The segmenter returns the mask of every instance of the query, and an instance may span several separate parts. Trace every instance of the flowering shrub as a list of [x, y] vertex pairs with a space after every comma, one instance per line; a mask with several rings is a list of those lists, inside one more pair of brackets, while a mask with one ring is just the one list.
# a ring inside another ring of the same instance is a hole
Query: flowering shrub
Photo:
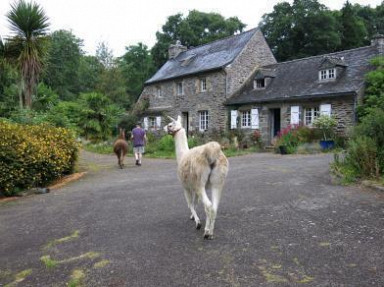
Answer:
[[279, 131], [278, 135], [277, 136], [277, 141], [276, 143], [277, 147], [284, 146], [286, 150], [287, 153], [292, 154], [290, 153], [295, 153], [297, 147], [299, 143], [299, 139], [297, 131], [298, 129], [298, 125], [288, 125], [287, 127]]
[[24, 189], [39, 186], [43, 186], [64, 175], [72, 172], [74, 167], [77, 156], [78, 146], [72, 133], [66, 129], [52, 127], [48, 125], [24, 125], [12, 123], [0, 120], [0, 192], [6, 195], [12, 195]]

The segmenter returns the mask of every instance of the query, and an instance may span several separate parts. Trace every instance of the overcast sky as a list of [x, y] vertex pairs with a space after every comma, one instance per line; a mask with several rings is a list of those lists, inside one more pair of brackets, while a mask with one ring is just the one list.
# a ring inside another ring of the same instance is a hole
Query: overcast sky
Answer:
[[[284, 1], [271, 0], [155, 0], [34, 0], [43, 7], [50, 20], [50, 31], [62, 29], [71, 30], [73, 34], [84, 41], [84, 50], [89, 54], [94, 55], [98, 43], [106, 42], [115, 56], [121, 56], [125, 51], [125, 47], [141, 42], [151, 48], [156, 41], [155, 35], [167, 21], [167, 17], [179, 13], [186, 16], [190, 10], [195, 9], [202, 12], [217, 12], [226, 18], [237, 16], [243, 23], [247, 24], [246, 30], [256, 27], [260, 21], [263, 14], [272, 12], [274, 4]], [[5, 16], [14, 0], [0, 0], [0, 36], [5, 37], [10, 35], [8, 23]], [[319, 0], [319, 2], [334, 10], [342, 7], [346, 0]], [[349, 0], [350, 2], [375, 7], [380, 4], [383, 0]]]

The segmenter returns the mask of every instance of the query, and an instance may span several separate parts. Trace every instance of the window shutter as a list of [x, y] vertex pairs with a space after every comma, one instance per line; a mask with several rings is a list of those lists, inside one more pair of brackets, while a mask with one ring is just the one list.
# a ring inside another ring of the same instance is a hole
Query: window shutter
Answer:
[[324, 105], [320, 105], [320, 115], [326, 115], [331, 116], [331, 104], [322, 104]]
[[300, 121], [299, 114], [299, 106], [291, 106], [291, 118], [290, 123], [291, 125], [298, 124], [299, 124], [299, 119]]
[[237, 110], [231, 110], [231, 129], [236, 129], [237, 127], [237, 117], [238, 113]]
[[143, 121], [144, 119], [144, 129], [147, 130], [148, 130], [148, 117], [144, 117]]
[[157, 116], [156, 119], [156, 129], [161, 129], [161, 116]]
[[251, 128], [254, 129], [258, 129], [259, 127], [259, 118], [258, 109], [251, 109]]

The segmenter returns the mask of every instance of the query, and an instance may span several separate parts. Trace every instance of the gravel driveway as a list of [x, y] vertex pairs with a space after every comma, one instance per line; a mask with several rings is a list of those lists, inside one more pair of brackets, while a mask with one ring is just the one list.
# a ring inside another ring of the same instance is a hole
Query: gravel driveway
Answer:
[[[83, 151], [80, 168], [89, 170], [86, 175], [46, 194], [30, 196], [0, 204], [0, 286], [166, 286], [346, 286], [384, 286], [384, 194], [357, 186], [346, 187], [332, 184], [328, 169], [332, 154], [285, 156], [266, 153], [230, 158], [230, 169], [216, 221], [214, 240], [203, 240], [203, 230], [195, 230], [193, 221], [189, 221], [189, 213], [180, 184], [177, 180], [175, 160], [144, 159], [142, 167], [136, 167], [132, 158], [126, 159], [126, 169], [118, 169], [115, 157], [111, 155], [94, 155]], [[204, 221], [202, 205], [197, 211]]]

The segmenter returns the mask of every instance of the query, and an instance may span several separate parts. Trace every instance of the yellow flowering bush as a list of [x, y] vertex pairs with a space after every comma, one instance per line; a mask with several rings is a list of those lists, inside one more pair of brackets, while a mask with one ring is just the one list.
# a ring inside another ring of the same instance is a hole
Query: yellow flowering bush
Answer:
[[44, 186], [52, 181], [72, 172], [77, 158], [78, 146], [73, 135], [70, 130], [62, 128], [58, 128], [47, 125], [22, 125], [0, 120], [0, 193], [7, 195], [12, 195], [24, 189], [40, 186]]

